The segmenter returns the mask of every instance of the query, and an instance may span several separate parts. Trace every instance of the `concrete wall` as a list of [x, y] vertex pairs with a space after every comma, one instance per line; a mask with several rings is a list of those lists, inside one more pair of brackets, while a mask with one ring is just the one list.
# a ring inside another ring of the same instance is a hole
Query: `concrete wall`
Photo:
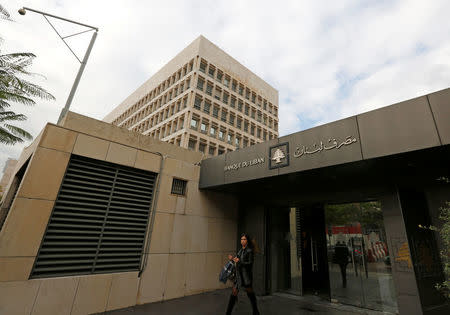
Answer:
[[[62, 126], [47, 124], [41, 134], [19, 159], [18, 169], [30, 158], [29, 164], [0, 234], [0, 314], [87, 314], [169, 299], [226, 287], [218, 282], [218, 275], [228, 253], [234, 252], [236, 248], [237, 220], [237, 201], [225, 194], [199, 191], [198, 186], [200, 168], [198, 164], [202, 158], [202, 154], [190, 151], [99, 121], [69, 112]], [[39, 279], [28, 279], [71, 155], [75, 154], [159, 173], [161, 160], [156, 151], [165, 155], [164, 166], [159, 176], [160, 187], [155, 205], [155, 218], [149, 251], [145, 253], [148, 259], [147, 265], [139, 278], [137, 271], [119, 273]], [[170, 193], [173, 176], [188, 181], [186, 196], [178, 196]]]

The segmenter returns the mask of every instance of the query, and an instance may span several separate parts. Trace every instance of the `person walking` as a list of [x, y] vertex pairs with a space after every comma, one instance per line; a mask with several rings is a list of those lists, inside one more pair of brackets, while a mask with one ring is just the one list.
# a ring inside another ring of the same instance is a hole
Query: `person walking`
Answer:
[[234, 262], [236, 265], [236, 276], [226, 312], [227, 315], [231, 314], [234, 306], [237, 301], [237, 297], [240, 287], [244, 288], [250, 301], [254, 315], [260, 315], [257, 305], [256, 297], [252, 287], [253, 281], [253, 266], [255, 247], [255, 243], [253, 239], [252, 241], [247, 233], [243, 233], [240, 240], [242, 248], [237, 253], [235, 257], [231, 255], [228, 256], [229, 260]]
[[347, 263], [348, 265], [349, 252], [347, 246], [342, 242], [338, 242], [335, 247], [335, 254], [334, 252], [335, 258], [335, 262], [339, 265], [341, 273], [342, 278], [343, 288], [346, 288], [347, 284], [346, 273]]

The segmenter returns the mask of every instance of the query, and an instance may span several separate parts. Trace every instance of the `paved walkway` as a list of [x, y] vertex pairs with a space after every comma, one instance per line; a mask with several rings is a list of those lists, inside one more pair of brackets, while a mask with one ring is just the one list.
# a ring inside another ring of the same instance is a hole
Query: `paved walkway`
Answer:
[[[209, 315], [224, 314], [227, 306], [230, 289], [225, 290], [221, 290], [160, 302], [153, 303], [107, 312], [101, 314], [114, 315], [147, 315], [151, 314], [164, 315], [176, 314], [197, 315]], [[299, 297], [280, 293], [270, 296], [258, 297], [258, 305], [262, 315], [277, 314], [275, 315], [320, 314], [334, 314], [338, 315], [351, 314], [360, 314], [381, 315], [382, 313], [339, 304], [330, 303], [313, 296]], [[244, 292], [240, 292], [238, 302], [235, 306], [233, 314], [236, 315], [252, 314], [249, 300]]]

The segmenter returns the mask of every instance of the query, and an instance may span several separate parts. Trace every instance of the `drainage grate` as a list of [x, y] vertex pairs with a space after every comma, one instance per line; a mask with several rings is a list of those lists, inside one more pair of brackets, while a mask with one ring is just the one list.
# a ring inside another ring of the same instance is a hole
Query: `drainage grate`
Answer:
[[143, 248], [156, 174], [101, 161], [72, 155], [44, 237], [32, 271], [31, 278], [62, 276], [84, 274], [118, 272], [139, 270], [141, 255]]

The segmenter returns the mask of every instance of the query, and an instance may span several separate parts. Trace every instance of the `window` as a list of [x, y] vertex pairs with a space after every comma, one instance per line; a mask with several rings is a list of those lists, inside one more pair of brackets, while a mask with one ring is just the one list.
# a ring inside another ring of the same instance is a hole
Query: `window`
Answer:
[[230, 113], [229, 120], [229, 124], [233, 126], [234, 126], [235, 116], [231, 114]]
[[237, 82], [233, 80], [232, 82], [232, 86], [231, 87], [232, 91], [236, 92], [237, 84]]
[[250, 97], [250, 90], [248, 89], [246, 89], [245, 93], [245, 97], [248, 101]]
[[246, 104], [245, 107], [245, 114], [248, 115], [249, 115], [249, 105]]
[[219, 70], [218, 69], [217, 74], [216, 80], [220, 82], [222, 82], [223, 74], [223, 72]]
[[220, 100], [221, 96], [221, 92], [222, 92], [220, 88], [216, 87], [215, 92], [215, 93], [214, 97], [218, 100]]
[[242, 95], [243, 95], [244, 87], [241, 85], [239, 85], [239, 94]]
[[210, 136], [215, 137], [216, 135], [216, 127], [212, 126], [210, 129]]
[[253, 135], [255, 134], [255, 127], [253, 124], [250, 129], [250, 134]]
[[208, 100], [205, 100], [204, 105], [203, 111], [208, 114], [210, 114], [210, 110], [211, 104]]
[[252, 93], [251, 98], [251, 100], [254, 104], [256, 99], [256, 94]]
[[224, 154], [225, 152], [224, 148], [220, 147], [219, 147], [218, 151], [218, 155]]
[[230, 77], [226, 75], [224, 79], [223, 84], [227, 87], [229, 87]]
[[227, 113], [226, 111], [222, 109], [221, 118], [222, 121], [225, 122], [227, 121]]
[[199, 77], [197, 83], [197, 88], [202, 91], [203, 91], [205, 82], [203, 78]]
[[232, 142], [232, 135], [231, 134], [227, 134], [227, 142], [231, 144]]
[[188, 144], [188, 149], [193, 150], [195, 150], [196, 142], [196, 140], [194, 139], [189, 139]]
[[199, 70], [204, 73], [206, 72], [207, 63], [203, 60], [202, 60], [200, 64], [200, 66]]
[[218, 137], [220, 140], [224, 140], [224, 131], [223, 130], [219, 130]]
[[232, 108], [235, 108], [236, 100], [236, 98], [232, 96], [231, 98], [230, 105]]
[[215, 70], [214, 66], [210, 65], [209, 68], [208, 72], [209, 76], [214, 77], [215, 71]]
[[210, 154], [208, 155], [214, 155], [215, 153], [215, 147], [209, 147], [208, 153]]
[[244, 148], [248, 146], [248, 139], [244, 139], [243, 142], [243, 146]]
[[244, 101], [240, 100], [238, 101], [238, 105], [237, 109], [242, 112], [243, 102]]
[[223, 103], [228, 104], [229, 94], [226, 92], [223, 93], [223, 99], [222, 97]]
[[196, 95], [194, 104], [194, 108], [199, 109], [200, 111], [201, 107], [201, 104], [202, 100], [200, 96]]
[[259, 110], [257, 113], [257, 121], [260, 122], [262, 121], [262, 114]]
[[219, 108], [218, 106], [214, 106], [213, 109], [213, 117], [218, 118]]
[[241, 129], [242, 120], [239, 116], [236, 121], [236, 126], [237, 128]]
[[203, 153], [205, 153], [206, 149], [206, 144], [201, 142], [199, 144], [199, 151]]
[[173, 178], [171, 193], [184, 196], [186, 191], [186, 187], [187, 181], [179, 179]]
[[212, 84], [208, 82], [206, 88], [206, 94], [210, 95], [211, 97], [212, 95], [213, 86]]
[[[134, 271], [139, 270], [144, 243], [149, 211], [151, 204], [156, 174], [115, 164], [78, 156], [72, 155], [60, 188], [60, 193], [55, 202], [30, 278], [55, 277], [61, 276]], [[132, 241], [123, 235], [133, 235]], [[95, 190], [95, 200], [91, 199]], [[115, 246], [110, 246], [112, 239]], [[84, 253], [79, 255], [73, 253]]]
[[198, 123], [199, 122], [195, 119], [193, 118], [191, 119], [191, 123], [190, 125], [192, 129], [197, 129]]
[[206, 133], [207, 131], [207, 127], [205, 123], [203, 121], [201, 124], [200, 130], [202, 133]]
[[236, 135], [235, 142], [235, 146], [238, 147], [240, 146], [240, 137], [239, 139]]
[[259, 128], [257, 128], [257, 138], [261, 138], [261, 129]]
[[255, 119], [255, 114], [256, 112], [253, 108], [251, 111], [251, 118]]

